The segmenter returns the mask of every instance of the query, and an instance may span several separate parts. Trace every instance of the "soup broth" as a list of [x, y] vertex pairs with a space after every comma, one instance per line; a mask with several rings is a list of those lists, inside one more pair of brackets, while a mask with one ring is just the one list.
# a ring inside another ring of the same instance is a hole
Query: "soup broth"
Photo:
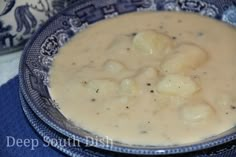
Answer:
[[236, 74], [236, 32], [234, 28], [224, 23], [205, 17], [189, 13], [163, 12], [143, 12], [141, 13], [132, 13], [95, 23], [75, 36], [63, 47], [55, 58], [50, 74], [50, 91], [52, 98], [56, 100], [63, 115], [74, 122], [78, 126], [95, 134], [128, 144], [158, 145], [183, 144], [197, 142], [205, 138], [219, 134], [235, 126], [236, 122], [236, 88], [235, 84]]

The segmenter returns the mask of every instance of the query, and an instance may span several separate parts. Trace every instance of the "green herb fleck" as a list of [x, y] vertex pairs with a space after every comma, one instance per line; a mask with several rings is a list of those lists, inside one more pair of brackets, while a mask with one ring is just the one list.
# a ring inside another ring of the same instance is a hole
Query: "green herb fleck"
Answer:
[[144, 130], [139, 133], [143, 134], [147, 134], [148, 132]]
[[202, 32], [198, 32], [197, 35], [199, 36], [203, 36], [205, 34]]

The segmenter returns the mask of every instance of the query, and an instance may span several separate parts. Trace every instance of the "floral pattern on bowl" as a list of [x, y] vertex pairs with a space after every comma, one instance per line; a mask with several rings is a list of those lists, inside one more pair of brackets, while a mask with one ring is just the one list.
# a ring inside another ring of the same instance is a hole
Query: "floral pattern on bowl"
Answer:
[[64, 9], [75, 2], [77, 0], [17, 0], [0, 0], [0, 55], [3, 54], [13, 52], [22, 49], [27, 41], [38, 28], [48, 19]]

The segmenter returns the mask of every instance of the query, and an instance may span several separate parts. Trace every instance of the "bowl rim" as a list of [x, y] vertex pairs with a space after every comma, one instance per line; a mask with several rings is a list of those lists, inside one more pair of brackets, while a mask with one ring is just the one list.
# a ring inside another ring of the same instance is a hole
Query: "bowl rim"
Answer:
[[[48, 25], [57, 19], [61, 16], [66, 12], [77, 7], [82, 4], [91, 1], [83, 0], [79, 0], [79, 1], [74, 4], [74, 5], [69, 7], [51, 18], [46, 22], [37, 30], [26, 44], [23, 50], [23, 51], [22, 55], [20, 59], [19, 70], [19, 87], [26, 101], [34, 113], [45, 123], [53, 129], [58, 132], [68, 137], [79, 141], [85, 144], [93, 142], [80, 135], [72, 133], [64, 128], [63, 128], [49, 120], [44, 114], [40, 112], [34, 104], [33, 100], [31, 99], [29, 95], [26, 87], [26, 83], [24, 77], [24, 64], [29, 51], [28, 51], [34, 42], [37, 37], [41, 34]], [[143, 155], [164, 155], [175, 154], [186, 153], [214, 147], [215, 146], [221, 145], [236, 139], [236, 131], [232, 133], [228, 135], [227, 135], [207, 141], [203, 142], [199, 141], [199, 143], [180, 146], [176, 145], [168, 146], [157, 146], [152, 148], [148, 147], [137, 148], [117, 145], [105, 145], [107, 146], [98, 145], [94, 146], [94, 147], [106, 150], [111, 151], [122, 153], [134, 154]]]

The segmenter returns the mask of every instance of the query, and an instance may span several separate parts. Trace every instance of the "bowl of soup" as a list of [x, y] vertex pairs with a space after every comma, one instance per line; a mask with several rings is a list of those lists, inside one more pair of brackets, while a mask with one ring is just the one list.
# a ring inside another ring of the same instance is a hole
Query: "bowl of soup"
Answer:
[[229, 142], [236, 138], [236, 88], [234, 84], [236, 77], [235, 67], [236, 63], [236, 35], [235, 20], [236, 10], [233, 2], [228, 4], [227, 9], [221, 7], [221, 3], [211, 4], [206, 1], [197, 1], [179, 0], [178, 3], [174, 1], [133, 1], [122, 2], [116, 1], [92, 1], [80, 2], [50, 20], [38, 31], [26, 46], [20, 64], [20, 89], [28, 104], [40, 119], [57, 131], [82, 143], [96, 147], [117, 152], [154, 155], [161, 154], [171, 154], [195, 151], [212, 147]]

